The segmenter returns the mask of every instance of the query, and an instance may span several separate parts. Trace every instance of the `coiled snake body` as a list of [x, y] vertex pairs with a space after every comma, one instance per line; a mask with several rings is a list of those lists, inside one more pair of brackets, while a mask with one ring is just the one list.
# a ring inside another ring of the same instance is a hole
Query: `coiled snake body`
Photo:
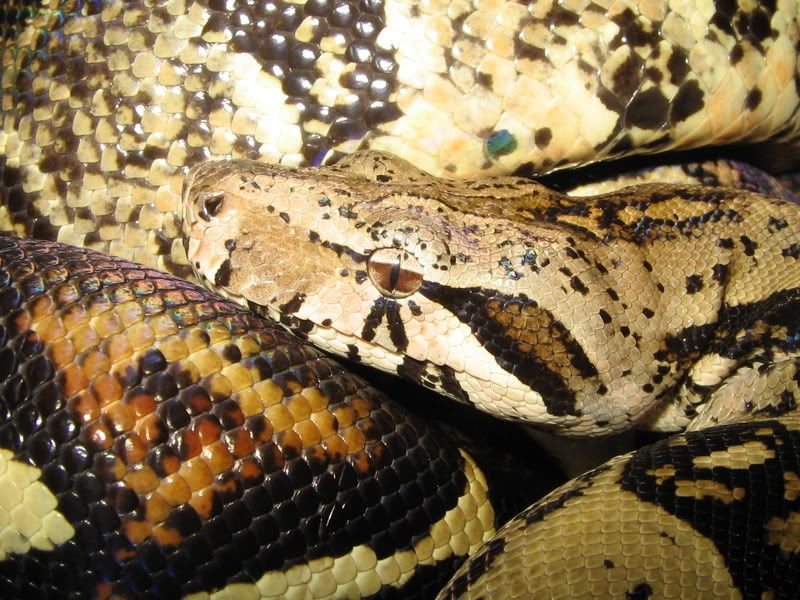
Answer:
[[[735, 141], [792, 141], [799, 124], [798, 10], [794, 2], [372, 2], [54, 1], [4, 5], [0, 226], [48, 242], [0, 238], [3, 329], [0, 482], [9, 501], [0, 503], [0, 594], [10, 597], [306, 596], [431, 595], [441, 578], [433, 566], [453, 570], [468, 552], [475, 553], [443, 594], [627, 597], [791, 597], [796, 595], [800, 475], [796, 407], [800, 329], [800, 233], [797, 204], [745, 191], [661, 185], [634, 188], [576, 201], [521, 179], [484, 179], [522, 166], [539, 172], [614, 156]], [[370, 361], [494, 413], [589, 437], [638, 425], [664, 430], [695, 429], [606, 464], [533, 505], [481, 548], [495, 526], [484, 479], [467, 453], [295, 338], [196, 287], [124, 259], [207, 280], [337, 352]], [[330, 170], [292, 171], [291, 165], [322, 163], [362, 147], [380, 151], [345, 158]], [[734, 173], [732, 183], [763, 181], [746, 170]], [[439, 177], [482, 177], [458, 184]]]

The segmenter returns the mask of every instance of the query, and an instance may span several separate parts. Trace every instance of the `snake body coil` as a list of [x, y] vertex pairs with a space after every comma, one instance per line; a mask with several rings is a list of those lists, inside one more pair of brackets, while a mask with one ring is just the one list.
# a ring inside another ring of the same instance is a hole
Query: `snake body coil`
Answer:
[[[739, 141], [793, 141], [800, 126], [800, 18], [796, 2], [542, 0], [531, 2], [281, 1], [6, 0], [1, 25], [0, 229], [50, 241], [0, 239], [0, 411], [0, 484], [9, 503], [0, 502], [0, 595], [8, 597], [225, 597], [430, 595], [467, 552], [476, 552], [444, 594], [574, 597], [791, 597], [797, 594], [798, 490], [798, 208], [749, 193], [650, 187], [578, 203], [519, 179], [453, 184], [429, 175], [463, 178], [527, 169], [541, 173], [610, 157]], [[255, 226], [265, 224], [272, 243], [300, 231], [308, 251], [297, 260], [279, 244], [266, 262], [294, 278], [286, 289], [247, 299], [335, 351], [380, 363], [423, 384], [505, 416], [537, 420], [572, 435], [593, 435], [644, 423], [662, 429], [699, 428], [607, 464], [554, 492], [477, 550], [494, 526], [484, 482], [468, 455], [306, 345], [225, 301], [125, 258], [233, 290], [261, 258]], [[326, 162], [363, 147], [396, 154], [430, 175], [380, 153], [345, 159], [334, 170], [311, 176], [246, 162], [198, 167], [181, 199], [188, 168], [211, 159], [246, 159], [291, 166]], [[218, 224], [266, 193], [265, 213], [228, 231]], [[447, 236], [414, 224], [434, 208]], [[731, 180], [748, 188], [753, 179], [744, 170]], [[321, 223], [306, 229], [302, 214], [317, 214]], [[106, 251], [119, 259], [59, 243]], [[365, 209], [374, 200], [383, 216]]]

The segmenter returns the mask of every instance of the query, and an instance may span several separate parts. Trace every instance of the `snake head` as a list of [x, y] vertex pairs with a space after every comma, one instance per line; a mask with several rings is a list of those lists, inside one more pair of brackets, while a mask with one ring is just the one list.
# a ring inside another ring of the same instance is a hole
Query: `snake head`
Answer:
[[[478, 404], [496, 414], [537, 420], [537, 412], [577, 418], [574, 396], [559, 369], [570, 378], [576, 368], [569, 362], [554, 364], [577, 347], [566, 328], [540, 306], [556, 299], [562, 308], [577, 319], [589, 319], [586, 311], [561, 300], [564, 275], [557, 272], [567, 259], [560, 250], [568, 246], [560, 229], [536, 224], [520, 215], [536, 203], [547, 205], [553, 193], [526, 180], [510, 178], [458, 183], [432, 177], [395, 158], [371, 152], [352, 155], [331, 168], [292, 168], [252, 162], [209, 163], [191, 170], [184, 190], [184, 232], [188, 257], [200, 279], [228, 296], [269, 315], [327, 350], [400, 374], [457, 399]], [[505, 359], [509, 353], [530, 353], [530, 368], [524, 373]], [[540, 393], [547, 393], [560, 408], [544, 407]]]

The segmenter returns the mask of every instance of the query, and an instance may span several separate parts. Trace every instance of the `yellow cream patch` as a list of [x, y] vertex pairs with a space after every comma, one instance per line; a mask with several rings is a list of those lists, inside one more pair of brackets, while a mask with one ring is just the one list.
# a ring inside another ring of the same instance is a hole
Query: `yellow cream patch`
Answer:
[[487, 497], [487, 484], [483, 474], [467, 454], [460, 450], [464, 460], [464, 469], [467, 485], [456, 506], [449, 510], [444, 517], [430, 528], [431, 533], [420, 540], [411, 548], [398, 551], [394, 554], [379, 560], [372, 549], [366, 545], [357, 546], [348, 554], [338, 557], [325, 557], [292, 567], [285, 571], [272, 571], [264, 574], [257, 583], [242, 583], [232, 584], [212, 593], [201, 592], [187, 596], [187, 600], [255, 600], [287, 597], [320, 599], [324, 598], [361, 597], [378, 593], [382, 586], [402, 587], [413, 575], [417, 566], [434, 564], [451, 556], [471, 554], [494, 533], [494, 511]]
[[74, 529], [57, 510], [57, 499], [39, 479], [41, 473], [39, 469], [15, 460], [11, 451], [0, 448], [0, 529], [0, 560], [6, 559], [9, 554], [23, 554], [32, 549], [48, 551], [70, 539], [75, 533]]

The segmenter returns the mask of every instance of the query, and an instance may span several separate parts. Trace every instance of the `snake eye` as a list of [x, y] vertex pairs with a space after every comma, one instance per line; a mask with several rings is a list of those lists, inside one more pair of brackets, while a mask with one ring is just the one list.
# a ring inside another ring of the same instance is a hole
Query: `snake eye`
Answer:
[[422, 267], [414, 256], [400, 249], [386, 248], [374, 251], [370, 256], [367, 265], [368, 274], [372, 282], [383, 295], [397, 298], [401, 298], [411, 295], [419, 289], [423, 280]]
[[198, 202], [200, 209], [198, 214], [204, 221], [209, 221], [220, 212], [224, 198], [224, 192], [204, 192], [198, 195]]

